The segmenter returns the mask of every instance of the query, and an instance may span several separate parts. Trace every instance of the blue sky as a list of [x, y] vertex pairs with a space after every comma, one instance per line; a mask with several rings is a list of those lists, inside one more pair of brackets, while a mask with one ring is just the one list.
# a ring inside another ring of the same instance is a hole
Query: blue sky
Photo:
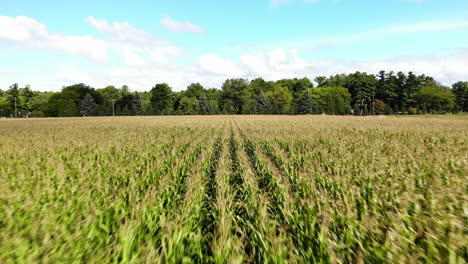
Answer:
[[285, 0], [195, 1], [183, 0], [161, 1], [87, 1], [51, 1], [15, 0], [0, 4], [0, 89], [7, 89], [13, 83], [30, 84], [33, 89], [55, 91], [65, 85], [84, 82], [98, 89], [107, 85], [121, 86], [127, 84], [133, 90], [149, 90], [155, 83], [167, 82], [177, 90], [183, 89], [192, 82], [200, 82], [206, 87], [219, 87], [225, 78], [248, 78], [263, 77], [269, 80], [306, 76], [312, 79], [317, 76], [360, 71], [376, 73], [380, 70], [411, 71], [430, 75], [447, 85], [459, 80], [468, 80], [468, 0]]

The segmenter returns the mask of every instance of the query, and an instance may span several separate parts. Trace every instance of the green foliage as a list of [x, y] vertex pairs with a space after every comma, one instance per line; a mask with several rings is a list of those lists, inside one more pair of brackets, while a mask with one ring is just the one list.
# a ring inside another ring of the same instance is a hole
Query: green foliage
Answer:
[[129, 87], [127, 85], [123, 85], [120, 89], [120, 91], [119, 89], [120, 95], [121, 97], [129, 95], [130, 93]]
[[455, 99], [449, 88], [437, 86], [427, 86], [422, 88], [415, 94], [415, 98], [416, 102], [419, 107], [425, 107], [429, 113], [438, 112], [446, 112], [450, 111], [454, 108], [455, 104]]
[[25, 88], [21, 89], [20, 90], [20, 95], [22, 98], [22, 103], [20, 107], [26, 112], [26, 116], [29, 116], [29, 114], [33, 109], [34, 105], [34, 101], [33, 101], [35, 96], [34, 92], [31, 89], [29, 85], [28, 84]]
[[8, 88], [10, 89], [6, 92], [7, 96], [7, 99], [9, 103], [9, 107], [12, 111], [12, 116], [16, 117], [18, 114], [18, 106], [21, 105], [20, 90], [18, 86], [19, 85], [15, 83]]
[[228, 79], [223, 83], [222, 88], [221, 95], [221, 102], [224, 113], [233, 114], [242, 114], [246, 103], [246, 99], [248, 98], [248, 91], [247, 89], [248, 85], [248, 81], [244, 79]]
[[271, 106], [271, 112], [274, 114], [286, 114], [290, 113], [291, 108], [291, 104], [293, 99], [291, 92], [285, 87], [280, 85], [276, 85], [274, 89], [271, 91], [266, 92], [265, 95], [267, 99]]
[[95, 110], [96, 104], [93, 98], [90, 94], [86, 94], [80, 106], [80, 115], [85, 116], [91, 116], [93, 115]]
[[254, 113], [261, 114], [268, 114], [270, 113], [270, 109], [271, 107], [263, 91], [264, 90], [260, 90], [256, 103], [256, 112]]
[[[61, 92], [65, 92], [66, 93], [70, 92], [70, 94], [75, 92], [78, 96], [75, 98], [73, 98], [74, 99], [78, 102], [79, 102], [84, 99], [84, 98], [87, 94], [91, 95], [96, 103], [96, 104], [100, 104], [102, 102], [102, 98], [100, 94], [93, 88], [89, 86], [82, 83], [78, 84], [77, 84], [69, 86], [63, 88]], [[72, 99], [72, 98], [68, 98], [71, 99]]]
[[153, 107], [154, 113], [158, 115], [165, 114], [169, 114], [172, 112], [171, 109], [173, 101], [173, 98], [172, 89], [168, 84], [164, 83], [160, 84], [156, 84], [150, 91], [151, 95], [151, 104]]
[[413, 107], [410, 107], [408, 110], [408, 114], [410, 115], [414, 115], [418, 113], [418, 109]]
[[58, 93], [53, 93], [48, 99], [47, 104], [44, 108], [44, 112], [49, 116], [67, 117], [72, 116], [79, 116], [79, 108], [82, 103], [84, 98], [88, 93], [93, 99], [96, 104], [100, 104], [103, 100], [101, 94], [97, 92], [92, 88], [84, 84], [77, 84], [70, 86], [65, 87]]
[[205, 93], [202, 93], [199, 98], [199, 102], [200, 114], [203, 115], [208, 115], [213, 113], [213, 112], [211, 108], [210, 102], [209, 102], [207, 97]]
[[318, 88], [312, 89], [312, 100], [315, 104], [314, 106], [317, 112], [320, 113], [332, 114], [343, 115], [349, 114], [351, 109], [350, 102], [351, 104], [351, 96], [347, 89], [342, 87], [322, 87]]
[[307, 88], [304, 93], [300, 101], [298, 112], [300, 114], [311, 114], [314, 112], [312, 98], [311, 94], [309, 89]]
[[312, 82], [306, 77], [305, 77], [301, 79], [293, 78], [295, 79], [286, 79], [278, 80], [276, 83], [284, 87], [288, 88], [292, 93], [297, 94], [295, 93], [300, 93], [306, 89], [310, 88], [309, 89], [314, 87]]
[[14, 115], [14, 108], [12, 108], [10, 103], [7, 99], [6, 97], [0, 97], [0, 117], [9, 117]]
[[47, 106], [45, 111], [48, 116], [58, 117], [62, 117], [77, 116], [78, 114], [78, 108], [77, 104], [81, 101], [77, 92], [70, 90], [63, 90], [62, 92], [53, 94], [49, 97]]
[[468, 105], [468, 82], [461, 82], [461, 81], [454, 84], [453, 83], [452, 89], [453, 93], [455, 96], [455, 100], [456, 106], [458, 111], [463, 112], [465, 112]]
[[180, 102], [177, 112], [177, 114], [186, 115], [196, 115], [200, 113], [200, 103], [198, 99], [194, 97], [183, 97]]
[[376, 99], [374, 102], [374, 108], [375, 114], [385, 114], [386, 112], [387, 105], [381, 100]]
[[266, 92], [271, 91], [273, 90], [275, 86], [275, 82], [270, 81], [266, 81], [262, 78], [257, 78], [253, 80], [248, 84], [248, 89], [250, 98], [255, 98], [259, 95], [261, 91]]
[[131, 109], [133, 104], [134, 96], [129, 93], [125, 95], [120, 97], [120, 98], [117, 102], [116, 101], [114, 106], [115, 108], [115, 113], [118, 115], [131, 115]]
[[317, 83], [318, 87], [320, 87], [324, 86], [327, 81], [327, 77], [323, 76], [318, 76], [313, 80]]
[[140, 94], [139, 93], [135, 93], [133, 96], [131, 104], [130, 111], [132, 115], [137, 115], [141, 114], [142, 110], [142, 106]]
[[113, 86], [108, 86], [102, 89], [98, 89], [97, 92], [100, 93], [103, 99], [109, 101], [113, 100], [115, 102], [122, 98], [123, 95], [121, 91]]
[[237, 109], [235, 104], [232, 100], [228, 99], [225, 99], [222, 104], [221, 106], [222, 108], [222, 114], [227, 114], [232, 115], [237, 113]]
[[[227, 79], [220, 89], [212, 88], [206, 89], [199, 83], [191, 83], [185, 91], [172, 92], [172, 88], [167, 84], [157, 84], [149, 91], [139, 93], [131, 92], [126, 84], [119, 89], [112, 85], [97, 90], [82, 83], [64, 87], [57, 93], [32, 91], [28, 85], [21, 89], [17, 84], [12, 85], [8, 91], [0, 91], [0, 117], [15, 117], [15, 99], [18, 117], [28, 117], [32, 111], [40, 111], [46, 116], [78, 116], [81, 103], [86, 94], [91, 94], [96, 104], [94, 114], [99, 116], [120, 115], [154, 115], [181, 114], [185, 115], [206, 114], [295, 114], [322, 113], [343, 115], [353, 113], [357, 115], [384, 114], [408, 114], [409, 108], [416, 108], [421, 113], [441, 113], [466, 111], [467, 91], [468, 82], [458, 82], [445, 92], [447, 102], [439, 103], [425, 91], [421, 92], [424, 87], [444, 87], [430, 76], [410, 73], [381, 71], [376, 75], [361, 72], [334, 75], [329, 77], [319, 76], [315, 78], [318, 88], [314, 89], [313, 83], [307, 78], [284, 79], [276, 81], [267, 81], [262, 78], [257, 78], [251, 81], [244, 79]], [[449, 97], [452, 92], [456, 99], [452, 107]], [[348, 91], [331, 89], [327, 87], [342, 87]], [[310, 101], [308, 97], [306, 90], [310, 89]], [[194, 99], [198, 100], [197, 107]]]
[[348, 90], [351, 95], [352, 102], [355, 105], [359, 105], [359, 109], [361, 113], [368, 113], [371, 108], [371, 106], [376, 87], [376, 79], [374, 75], [370, 75], [366, 73], [357, 72], [353, 74], [350, 74], [348, 78], [344, 87], [348, 89]]
[[199, 83], [192, 83], [192, 84], [188, 86], [184, 93], [186, 97], [191, 97], [200, 98], [200, 97], [204, 92], [204, 87]]

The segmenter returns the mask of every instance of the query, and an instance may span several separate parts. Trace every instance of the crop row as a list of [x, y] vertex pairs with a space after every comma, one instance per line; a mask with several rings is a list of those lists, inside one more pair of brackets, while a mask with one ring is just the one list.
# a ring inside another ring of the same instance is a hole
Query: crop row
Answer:
[[468, 126], [463, 119], [413, 118], [303, 117], [237, 116], [233, 117], [168, 117], [88, 118], [69, 120], [29, 120], [25, 123], [13, 123], [11, 128], [0, 126], [0, 185], [4, 187], [0, 193], [0, 263], [72, 262], [105, 263], [110, 262], [225, 263], [466, 263], [466, 133]]

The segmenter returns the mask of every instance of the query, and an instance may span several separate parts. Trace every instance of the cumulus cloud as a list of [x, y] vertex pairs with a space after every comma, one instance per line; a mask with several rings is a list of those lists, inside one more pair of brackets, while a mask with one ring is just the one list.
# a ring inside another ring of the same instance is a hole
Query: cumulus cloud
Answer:
[[240, 64], [248, 71], [250, 76], [263, 76], [268, 79], [293, 78], [304, 74], [310, 67], [309, 62], [299, 57], [297, 49], [291, 49], [287, 50], [283, 48], [280, 48], [264, 53], [259, 52], [252, 54], [245, 54], [240, 57]]
[[151, 35], [147, 32], [143, 30], [135, 28], [127, 22], [115, 22], [109, 23], [105, 20], [100, 20], [91, 16], [86, 18], [86, 21], [99, 31], [104, 32], [119, 39], [123, 41], [127, 41], [141, 43], [147, 43], [152, 41]]
[[[73, 54], [87, 58], [94, 62], [106, 62], [109, 50], [119, 53], [123, 63], [101, 66], [97, 64], [88, 68], [71, 65], [62, 62], [44, 71], [48, 74], [28, 77], [28, 81], [34, 89], [49, 90], [53, 89], [58, 90], [62, 86], [79, 82], [83, 82], [95, 87], [103, 87], [110, 84], [119, 85], [127, 84], [134, 90], [149, 90], [155, 83], [167, 82], [176, 90], [181, 90], [193, 82], [200, 82], [206, 87], [220, 87], [226, 78], [253, 78], [262, 77], [268, 80], [276, 80], [284, 78], [326, 76], [339, 73], [350, 73], [358, 70], [376, 74], [380, 70], [413, 71], [419, 74], [425, 73], [448, 85], [459, 80], [468, 80], [468, 69], [464, 66], [468, 60], [468, 49], [445, 51], [444, 55], [410, 56], [389, 58], [385, 60], [353, 61], [345, 60], [307, 59], [301, 56], [299, 48], [285, 48], [288, 45], [279, 45], [284, 48], [269, 49], [262, 50], [258, 47], [244, 51], [236, 58], [227, 58], [214, 53], [209, 53], [198, 56], [192, 61], [187, 61], [183, 64], [177, 64], [175, 60], [183, 55], [183, 51], [175, 45], [158, 39], [145, 31], [134, 27], [127, 22], [109, 22], [92, 17], [85, 19], [104, 37], [80, 36], [68, 36], [51, 32], [40, 22], [28, 17], [0, 17], [0, 42], [5, 42], [21, 48], [49, 50]], [[321, 38], [306, 43], [308, 47], [312, 43], [336, 44], [367, 40], [388, 34], [441, 31], [468, 28], [468, 23], [463, 20], [445, 20], [447, 21], [420, 22], [408, 25], [394, 25], [361, 33]], [[14, 82], [9, 71], [0, 70], [0, 82], [8, 85]], [[15, 72], [22, 69], [11, 69]]]
[[422, 56], [402, 56], [380, 61], [360, 61], [347, 64], [349, 71], [352, 67], [356, 69], [361, 69], [373, 73], [383, 70], [390, 71], [390, 70], [407, 72], [412, 71], [421, 74], [425, 74], [431, 76], [446, 85], [450, 85], [457, 81], [463, 81], [468, 80], [468, 70], [465, 65], [468, 60], [468, 52], [459, 52], [449, 55], [443, 55], [437, 54]]
[[418, 74], [427, 74], [448, 85], [460, 80], [468, 80], [468, 70], [464, 65], [468, 58], [468, 52], [457, 52], [450, 55], [438, 55], [416, 56], [396, 57], [383, 60], [356, 61], [338, 60], [308, 60], [301, 57], [297, 50], [289, 50], [281, 48], [269, 51], [243, 54], [236, 60], [230, 60], [214, 54], [207, 54], [200, 56], [197, 63], [193, 65], [158, 67], [147, 66], [140, 69], [120, 67], [110, 69], [90, 71], [65, 68], [61, 73], [52, 79], [56, 81], [60, 79], [61, 85], [84, 81], [96, 87], [103, 87], [108, 84], [114, 84], [118, 85], [127, 84], [134, 90], [148, 90], [157, 82], [167, 82], [176, 90], [185, 89], [191, 82], [200, 82], [206, 87], [220, 87], [226, 78], [242, 78], [253, 79], [257, 77], [262, 77], [268, 80], [276, 80], [285, 78], [306, 77], [313, 79], [317, 76], [327, 76], [340, 73], [351, 73], [357, 71], [363, 71], [376, 74], [381, 70], [392, 71], [414, 72]]
[[449, 55], [405, 56], [395, 57], [384, 60], [353, 61], [345, 60], [304, 59], [297, 50], [291, 49], [278, 48], [273, 50], [241, 54], [237, 59], [232, 60], [213, 54], [200, 55], [194, 64], [177, 65], [170, 63], [163, 67], [152, 64], [148, 64], [142, 67], [117, 66], [92, 69], [81, 68], [71, 65], [56, 65], [48, 71], [50, 75], [37, 80], [32, 79], [27, 81], [36, 89], [47, 90], [59, 90], [61, 86], [79, 82], [83, 82], [95, 87], [104, 87], [110, 84], [118, 86], [126, 84], [133, 90], [141, 91], [150, 89], [156, 83], [167, 82], [177, 91], [185, 89], [190, 83], [199, 82], [206, 87], [210, 88], [215, 87], [220, 88], [226, 78], [242, 78], [253, 79], [261, 76], [267, 80], [276, 80], [284, 78], [307, 77], [313, 79], [318, 76], [328, 76], [341, 73], [349, 73], [360, 71], [377, 74], [379, 70], [392, 71], [401, 71], [405, 72], [412, 71], [418, 74], [427, 74], [446, 85], [462, 80], [468, 80], [468, 69], [464, 66], [468, 60], [468, 50], [458, 50]]
[[170, 64], [171, 60], [178, 57], [182, 55], [182, 50], [174, 46], [162, 46], [164, 47], [159, 47], [153, 48], [147, 51], [147, 53], [151, 58], [153, 63], [157, 64], [158, 65], [166, 65]]
[[85, 57], [95, 62], [103, 63], [107, 61], [108, 57], [107, 51], [108, 47], [106, 42], [95, 38], [91, 36], [66, 36], [59, 34], [49, 32], [46, 26], [34, 19], [23, 16], [12, 17], [4, 16], [0, 16], [0, 41], [5, 41], [13, 43], [17, 46], [32, 49], [38, 49], [69, 53]]
[[26, 41], [30, 39], [35, 35], [44, 37], [48, 34], [47, 29], [44, 25], [33, 19], [23, 16], [12, 17], [4, 16], [0, 16], [0, 39], [3, 39], [17, 41]]
[[4, 75], [9, 74], [13, 74], [17, 73], [16, 70], [10, 69], [0, 69], [0, 74], [6, 74]]
[[227, 76], [236, 77], [243, 76], [244, 72], [242, 68], [231, 61], [227, 59], [222, 58], [217, 55], [213, 54], [206, 54], [199, 57], [199, 64], [200, 68], [210, 74]]
[[468, 68], [464, 67], [468, 58], [468, 51], [459, 51], [449, 55], [404, 56], [391, 58], [384, 60], [355, 61], [343, 60], [308, 60], [301, 58], [296, 50], [277, 49], [269, 52], [252, 54], [245, 54], [241, 56], [239, 64], [247, 71], [246, 76], [253, 78], [257, 76], [266, 78], [272, 80], [287, 78], [307, 76], [312, 78], [323, 75], [327, 76], [340, 73], [351, 73], [357, 71], [363, 71], [374, 74], [381, 70], [392, 71], [400, 71], [407, 72], [412, 71], [416, 73], [430, 75], [448, 86], [456, 81], [468, 79]]
[[179, 32], [179, 33], [183, 32], [187, 32], [196, 33], [201, 35], [205, 35], [206, 33], [203, 27], [193, 24], [192, 23], [188, 21], [180, 22], [171, 18], [170, 16], [166, 15], [160, 20], [160, 24], [166, 28], [173, 32]]
[[67, 35], [56, 33], [51, 33], [46, 26], [35, 19], [23, 16], [14, 17], [0, 16], [0, 42], [6, 42], [16, 48], [39, 50], [45, 50], [71, 54], [86, 58], [94, 62], [103, 64], [108, 62], [109, 58], [109, 51], [113, 50], [120, 54], [125, 65], [131, 67], [143, 67], [151, 63], [159, 65], [168, 63], [169, 61], [182, 54], [181, 50], [168, 42], [154, 37], [146, 31], [136, 28], [127, 22], [109, 22], [92, 17], [86, 18], [86, 21], [92, 25], [98, 31], [106, 34], [105, 38], [98, 38], [87, 35]]
[[85, 20], [92, 25], [97, 30], [106, 34], [110, 37], [109, 42], [110, 47], [120, 53], [123, 57], [125, 65], [131, 67], [143, 67], [151, 64], [164, 65], [168, 64], [170, 60], [181, 55], [182, 54], [181, 50], [163, 39], [157, 39], [149, 33], [143, 30], [134, 27], [127, 22], [114, 22], [110, 23], [105, 20], [98, 19], [93, 17], [89, 17]]

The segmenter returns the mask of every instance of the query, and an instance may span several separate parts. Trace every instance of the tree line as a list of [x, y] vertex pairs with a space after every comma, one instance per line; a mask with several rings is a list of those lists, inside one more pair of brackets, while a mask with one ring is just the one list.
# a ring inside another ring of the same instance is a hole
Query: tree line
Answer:
[[425, 114], [429, 113], [440, 114], [466, 111], [468, 99], [468, 82], [458, 82], [449, 87], [444, 86], [430, 76], [399, 72], [398, 73], [381, 71], [376, 75], [363, 72], [333, 75], [328, 77], [320, 76], [314, 79], [316, 85], [308, 78], [283, 79], [276, 81], [269, 81], [259, 78], [250, 81], [246, 79], [227, 79], [219, 89], [213, 88], [208, 89], [197, 83], [192, 83], [183, 91], [176, 92], [166, 83], [156, 84], [151, 90], [142, 92], [131, 92], [126, 84], [120, 88], [113, 86], [96, 89], [82, 83], [64, 87], [58, 92], [45, 92], [33, 91], [28, 85], [23, 88], [14, 83], [5, 91], [0, 90], [0, 117], [61, 117], [84, 116], [139, 115], [194, 115], [239, 114], [319, 114], [344, 115], [405, 114]]

